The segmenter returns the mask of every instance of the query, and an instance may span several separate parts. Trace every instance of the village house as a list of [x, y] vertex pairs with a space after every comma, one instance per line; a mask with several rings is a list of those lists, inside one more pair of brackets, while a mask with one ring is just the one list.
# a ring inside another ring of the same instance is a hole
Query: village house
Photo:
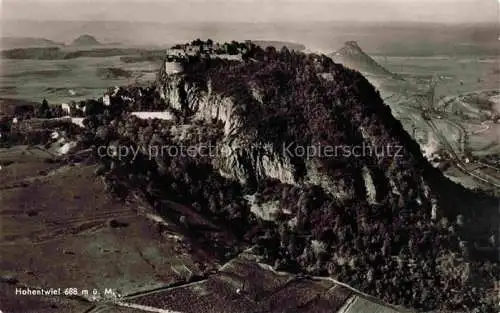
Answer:
[[107, 93], [105, 96], [104, 94], [103, 100], [103, 104], [106, 106], [110, 106], [111, 104], [110, 96]]
[[69, 105], [70, 104], [64, 103], [62, 103], [61, 106], [62, 109], [65, 114], [69, 116], [71, 115], [71, 109]]

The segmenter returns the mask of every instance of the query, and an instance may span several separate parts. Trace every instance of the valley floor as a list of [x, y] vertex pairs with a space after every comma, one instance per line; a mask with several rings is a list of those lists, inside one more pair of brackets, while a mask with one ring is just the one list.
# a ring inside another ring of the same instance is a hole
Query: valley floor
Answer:
[[404, 83], [388, 77], [374, 76], [367, 75], [370, 81], [377, 86], [386, 102], [390, 105], [394, 115], [400, 120], [406, 130], [421, 146], [426, 155], [430, 158], [438, 156], [445, 159], [444, 172], [449, 178], [469, 188], [478, 188], [500, 192], [500, 165], [492, 161], [500, 156], [500, 125], [498, 121], [498, 86], [500, 79], [494, 70], [499, 60], [485, 59], [480, 62], [474, 58], [448, 58], [444, 57], [426, 58], [414, 58], [392, 57], [393, 58], [375, 58], [387, 67], [405, 78]]
[[[333, 312], [352, 313], [372, 311], [392, 313], [406, 311], [389, 307], [372, 298], [336, 281], [275, 272], [272, 268], [260, 264], [258, 258], [248, 250], [229, 260], [219, 258], [208, 250], [198, 246], [202, 241], [191, 240], [175, 220], [167, 221], [158, 216], [139, 197], [123, 203], [113, 200], [106, 192], [102, 181], [94, 175], [95, 167], [82, 164], [67, 165], [48, 161], [52, 155], [40, 148], [18, 146], [0, 150], [0, 185], [2, 228], [0, 243], [0, 276], [0, 298], [2, 309], [12, 313], [43, 312], [166, 312], [170, 313], [283, 312], [283, 308], [295, 312]], [[167, 203], [173, 215], [177, 213], [191, 216], [190, 220], [198, 224], [198, 228], [224, 236], [224, 231], [198, 216], [193, 209], [173, 203]], [[61, 294], [52, 296], [32, 296], [15, 294], [30, 289], [60, 289]]]

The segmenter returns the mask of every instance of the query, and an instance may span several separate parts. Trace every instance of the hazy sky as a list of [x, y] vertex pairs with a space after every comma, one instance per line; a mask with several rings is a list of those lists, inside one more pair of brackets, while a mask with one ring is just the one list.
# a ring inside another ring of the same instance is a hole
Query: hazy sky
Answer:
[[499, 22], [499, 0], [160, 0], [0, 0], [3, 19], [58, 20], [95, 20], [168, 22], [191, 21], [265, 22], [282, 21], [342, 21], [346, 20], [367, 21], [410, 21], [454, 23]]

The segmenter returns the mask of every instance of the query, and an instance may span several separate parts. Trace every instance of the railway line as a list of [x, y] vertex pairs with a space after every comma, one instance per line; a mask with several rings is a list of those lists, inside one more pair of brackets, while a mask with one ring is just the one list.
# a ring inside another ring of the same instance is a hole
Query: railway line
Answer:
[[[500, 189], [500, 184], [495, 182], [489, 177], [484, 177], [485, 174], [479, 175], [468, 169], [466, 164], [462, 160], [448, 140], [439, 129], [434, 122], [433, 110], [435, 97], [434, 98], [435, 82], [431, 87], [427, 96], [427, 106], [421, 102], [417, 100], [417, 103], [420, 103], [420, 108], [423, 116], [425, 113], [424, 120], [453, 159], [454, 165], [463, 173], [470, 176], [479, 181], [495, 188]], [[462, 140], [462, 149], [465, 150], [467, 144], [465, 141], [467, 134], [463, 127], [457, 123], [446, 118], [446, 121], [460, 128], [463, 132], [461, 138], [465, 138]], [[440, 101], [444, 101], [448, 104], [451, 100], [451, 96], [445, 97]], [[471, 164], [477, 163], [483, 165], [482, 163], [477, 161]], [[500, 172], [500, 169], [492, 167], [494, 169]]]

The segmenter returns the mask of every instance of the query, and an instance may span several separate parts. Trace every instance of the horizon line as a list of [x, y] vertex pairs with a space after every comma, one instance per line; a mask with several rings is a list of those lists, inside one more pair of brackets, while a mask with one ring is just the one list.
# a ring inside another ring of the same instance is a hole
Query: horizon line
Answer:
[[0, 18], [0, 25], [4, 22], [77, 22], [112, 23], [125, 23], [132, 24], [136, 23], [151, 24], [162, 24], [166, 25], [173, 24], [201, 24], [208, 23], [231, 24], [295, 24], [316, 23], [320, 24], [333, 23], [348, 23], [371, 24], [377, 24], [386, 26], [392, 24], [416, 24], [420, 25], [424, 24], [431, 25], [464, 25], [493, 25], [497, 26], [500, 32], [500, 26], [498, 22], [492, 21], [474, 21], [470, 22], [448, 21], [443, 21], [439, 22], [435, 21], [421, 21], [395, 20], [391, 21], [365, 20], [348, 19], [344, 20], [303, 20], [299, 21], [289, 20], [263, 21], [225, 21], [221, 20], [191, 21], [183, 21], [185, 20], [175, 21], [170, 20], [164, 21], [157, 21], [137, 20], [133, 21], [127, 20], [109, 20], [87, 19], [74, 19], [70, 20], [60, 19], [30, 19], [24, 18], [20, 19]]

